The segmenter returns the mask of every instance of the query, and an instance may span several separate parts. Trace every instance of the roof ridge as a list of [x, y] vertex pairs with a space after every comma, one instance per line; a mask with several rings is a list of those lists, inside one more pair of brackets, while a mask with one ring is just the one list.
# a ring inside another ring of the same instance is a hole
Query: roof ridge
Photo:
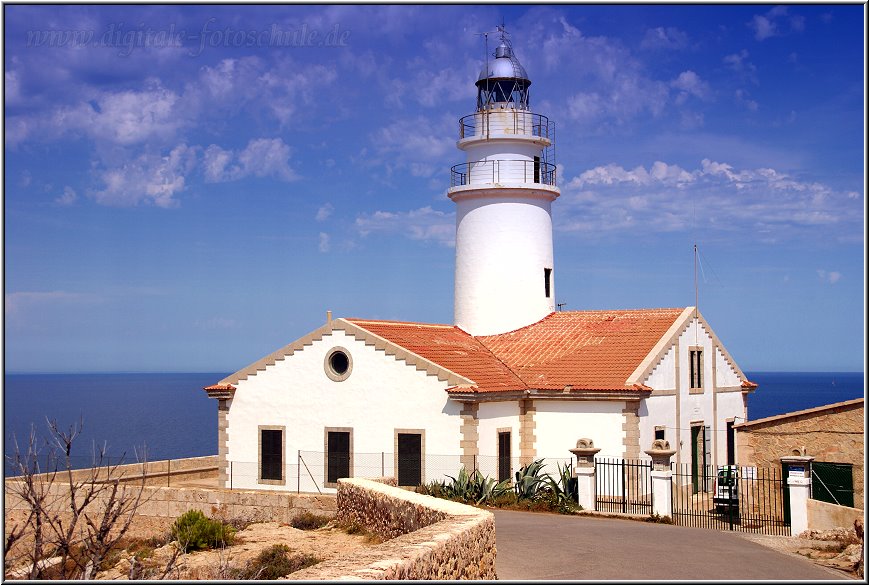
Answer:
[[438, 323], [431, 323], [411, 321], [404, 321], [380, 319], [343, 318], [347, 321], [353, 323], [387, 323], [392, 325], [407, 326], [417, 326], [434, 327], [448, 329], [454, 329], [459, 328], [455, 325], [453, 325]]

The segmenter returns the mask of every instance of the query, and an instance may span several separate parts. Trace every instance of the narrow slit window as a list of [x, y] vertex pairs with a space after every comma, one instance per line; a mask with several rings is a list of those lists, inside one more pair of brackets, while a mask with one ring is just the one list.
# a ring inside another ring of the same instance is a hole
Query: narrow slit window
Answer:
[[545, 297], [550, 299], [551, 295], [551, 284], [552, 268], [544, 268], [544, 279]]
[[689, 356], [689, 365], [690, 387], [692, 389], [702, 389], [702, 371], [703, 367], [702, 354], [702, 350], [698, 349], [691, 349]]

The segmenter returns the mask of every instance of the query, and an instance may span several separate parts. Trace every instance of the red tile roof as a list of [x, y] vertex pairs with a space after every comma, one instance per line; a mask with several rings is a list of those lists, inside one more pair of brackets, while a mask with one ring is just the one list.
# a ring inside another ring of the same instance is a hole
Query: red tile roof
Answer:
[[350, 323], [377, 335], [463, 377], [470, 378], [481, 388], [491, 391], [525, 389], [523, 381], [475, 338], [458, 327], [450, 325], [389, 321], [379, 321], [356, 319], [345, 319]]
[[455, 326], [400, 322], [346, 319], [350, 322], [445, 368], [474, 381], [478, 392], [490, 392], [531, 389], [562, 390], [568, 385], [577, 390], [643, 390], [642, 387], [626, 386], [627, 379], [681, 314], [684, 309], [673, 309], [554, 312], [538, 322], [515, 331], [497, 335], [475, 337]]

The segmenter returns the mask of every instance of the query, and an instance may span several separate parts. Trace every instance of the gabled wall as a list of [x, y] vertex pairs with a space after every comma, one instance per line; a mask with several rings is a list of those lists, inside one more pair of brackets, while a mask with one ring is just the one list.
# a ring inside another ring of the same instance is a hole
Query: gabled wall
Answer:
[[[321, 477], [325, 456], [325, 431], [327, 427], [352, 429], [351, 449], [354, 454], [352, 466], [356, 475], [367, 476], [391, 475], [393, 471], [396, 429], [424, 429], [424, 453], [457, 456], [460, 452], [460, 405], [448, 400], [446, 392], [447, 383], [383, 352], [338, 329], [251, 377], [238, 382], [228, 411], [228, 461], [232, 462], [233, 487], [268, 489], [296, 489], [296, 473], [302, 474], [302, 491], [316, 491], [309, 476], [309, 470], [324, 492], [335, 491], [323, 487]], [[287, 478], [284, 485], [258, 484], [259, 425], [284, 429], [285, 466]], [[324, 363], [327, 353], [335, 346], [345, 347], [352, 359], [352, 369], [348, 378], [338, 383], [327, 376]], [[304, 465], [300, 473], [296, 468], [299, 450], [303, 451]], [[431, 479], [424, 470], [424, 481]]]
[[[708, 426], [710, 454], [707, 465], [726, 465], [727, 451], [726, 429], [728, 421], [743, 421], [745, 417], [745, 402], [738, 371], [715, 336], [702, 322], [690, 317], [678, 333], [674, 341], [644, 378], [642, 383], [652, 388], [654, 393], [640, 405], [640, 451], [648, 450], [654, 438], [656, 427], [664, 427], [665, 438], [677, 452], [672, 461], [689, 465], [692, 461], [691, 426]], [[689, 358], [691, 348], [701, 348], [703, 355], [702, 391], [691, 389]]]

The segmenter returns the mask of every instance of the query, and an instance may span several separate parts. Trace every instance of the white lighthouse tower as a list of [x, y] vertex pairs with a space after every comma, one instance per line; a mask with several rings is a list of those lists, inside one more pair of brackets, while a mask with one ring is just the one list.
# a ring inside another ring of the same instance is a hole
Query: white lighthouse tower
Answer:
[[499, 27], [500, 41], [492, 59], [489, 55], [477, 82], [478, 95], [476, 112], [460, 119], [460, 137], [456, 146], [467, 153], [467, 162], [453, 166], [448, 197], [457, 204], [456, 230], [455, 324], [473, 335], [487, 335], [507, 332], [538, 321], [553, 311], [555, 307], [551, 204], [559, 195], [553, 153], [553, 126], [546, 117], [530, 111], [528, 75], [514, 54], [503, 27]]

